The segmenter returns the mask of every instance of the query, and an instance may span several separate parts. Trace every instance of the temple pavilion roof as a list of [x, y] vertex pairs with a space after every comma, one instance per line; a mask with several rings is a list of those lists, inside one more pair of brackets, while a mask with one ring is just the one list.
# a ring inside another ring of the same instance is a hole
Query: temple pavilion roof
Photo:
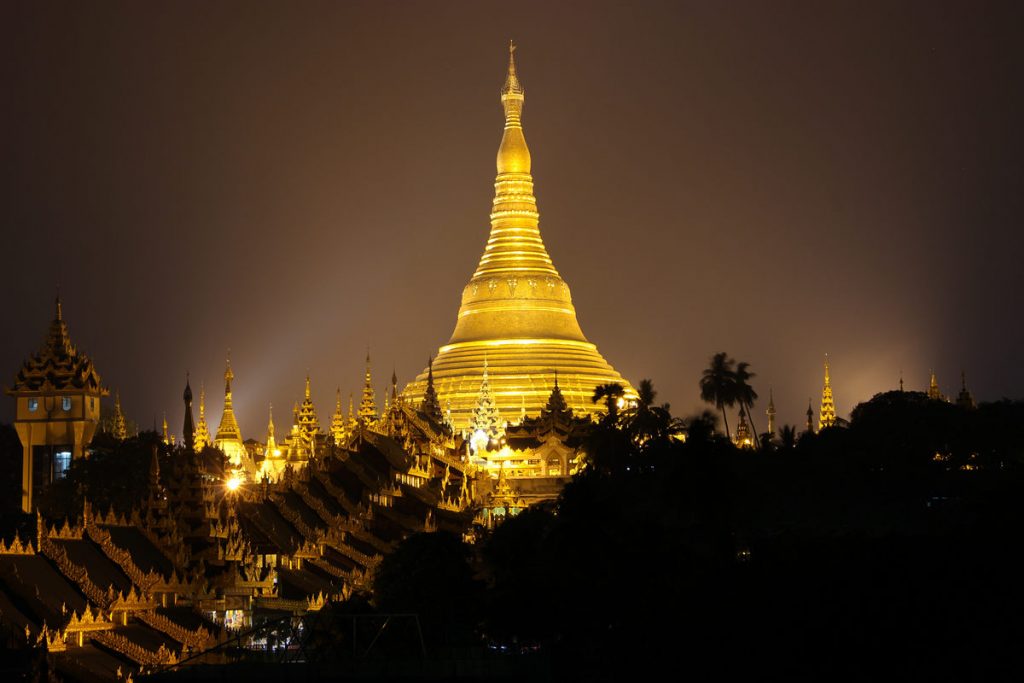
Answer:
[[61, 305], [58, 298], [56, 305], [56, 317], [51, 323], [47, 336], [39, 351], [29, 357], [18, 372], [13, 386], [10, 392], [41, 391], [83, 390], [104, 395], [110, 393], [101, 386], [101, 379], [91, 359], [75, 347], [70, 338], [67, 325], [63, 319]]

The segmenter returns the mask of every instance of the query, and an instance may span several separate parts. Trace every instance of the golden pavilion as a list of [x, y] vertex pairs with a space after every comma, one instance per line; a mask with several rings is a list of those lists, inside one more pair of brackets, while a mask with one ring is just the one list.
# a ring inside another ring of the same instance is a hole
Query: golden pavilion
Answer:
[[438, 394], [450, 410], [453, 427], [465, 430], [476, 407], [486, 363], [491, 394], [504, 419], [519, 417], [522, 411], [536, 416], [545, 405], [557, 381], [568, 404], [577, 413], [596, 414], [603, 408], [590, 400], [596, 386], [615, 382], [625, 387], [627, 399], [636, 395], [630, 384], [606, 361], [581, 330], [567, 283], [562, 279], [547, 252], [539, 231], [539, 217], [531, 172], [531, 155], [524, 136], [521, 120], [525, 94], [517, 74], [514, 56], [515, 45], [510, 44], [508, 72], [500, 97], [504, 112], [504, 130], [496, 160], [497, 172], [489, 238], [475, 273], [464, 289], [455, 329], [448, 343], [440, 348], [430, 368], [426, 368], [403, 390], [404, 397], [417, 405], [423, 400], [430, 370]]

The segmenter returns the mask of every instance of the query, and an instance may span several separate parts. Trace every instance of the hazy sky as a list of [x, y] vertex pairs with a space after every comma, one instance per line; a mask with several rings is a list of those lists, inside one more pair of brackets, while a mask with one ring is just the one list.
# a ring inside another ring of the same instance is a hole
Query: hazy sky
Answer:
[[[932, 367], [947, 394], [958, 390], [961, 367], [978, 398], [1024, 397], [1021, 234], [1024, 211], [1024, 66], [1021, 3], [942, 2], [373, 3], [314, 2], [5, 2], [0, 10], [2, 170], [0, 197], [6, 310], [0, 344], [0, 385], [9, 386], [19, 365], [43, 338], [59, 283], [73, 340], [94, 359], [107, 386], [119, 389], [128, 416], [147, 427], [165, 411], [179, 434], [184, 371], [206, 384], [211, 427], [219, 420], [225, 352], [231, 347], [239, 421], [245, 437], [264, 437], [268, 402], [284, 423], [309, 371], [322, 423], [329, 421], [336, 386], [359, 395], [366, 347], [371, 347], [378, 393], [395, 369], [403, 386], [451, 334], [462, 288], [473, 272], [486, 240], [502, 115], [499, 100], [509, 38], [515, 38], [543, 235], [554, 262], [572, 289], [582, 328], [610, 362], [634, 383], [647, 376], [678, 414], [698, 407], [697, 380], [710, 355], [720, 349], [751, 363], [763, 399], [772, 385], [781, 422], [802, 424], [808, 397], [820, 398], [823, 353], [830, 353], [838, 412], [896, 385], [901, 369], [909, 388], [925, 388]], [[11, 420], [14, 402], [7, 399], [0, 419]]]

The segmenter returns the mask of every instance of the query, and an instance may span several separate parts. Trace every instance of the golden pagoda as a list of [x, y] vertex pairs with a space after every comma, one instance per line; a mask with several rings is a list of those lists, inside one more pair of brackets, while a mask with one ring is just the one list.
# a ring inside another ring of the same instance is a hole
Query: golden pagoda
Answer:
[[[455, 329], [449, 343], [441, 347], [432, 364], [433, 381], [438, 394], [450, 402], [451, 420], [457, 429], [466, 429], [476, 406], [487, 356], [489, 385], [497, 408], [507, 415], [516, 415], [524, 404], [529, 414], [538, 414], [551, 392], [558, 373], [568, 403], [587, 413], [598, 413], [603, 407], [590, 401], [595, 387], [610, 383], [622, 384], [629, 399], [635, 397], [635, 391], [584, 336], [576, 317], [568, 285], [561, 278], [545, 248], [539, 230], [539, 216], [531, 172], [531, 157], [520, 122], [525, 96], [517, 74], [514, 56], [515, 45], [510, 44], [508, 72], [500, 97], [504, 112], [504, 130], [496, 160], [497, 173], [489, 239], [476, 271], [464, 289]], [[431, 368], [425, 368], [403, 393], [413, 405], [420, 405], [424, 398]]]
[[121, 407], [119, 396], [119, 392], [115, 392], [114, 413], [112, 421], [112, 434], [117, 441], [125, 441], [128, 437], [126, 420]]
[[231, 384], [234, 376], [228, 359], [226, 363], [225, 377], [225, 393], [223, 413], [214, 439], [213, 446], [219, 449], [225, 454], [232, 465], [238, 467], [242, 465], [246, 453], [237, 421], [233, 411], [233, 398]]
[[210, 447], [212, 441], [205, 415], [205, 388], [201, 385], [199, 409], [199, 418], [196, 427], [194, 437], [194, 448], [196, 452], [200, 452], [209, 445]]
[[827, 354], [826, 353], [824, 365], [824, 381], [818, 427], [819, 431], [825, 428], [834, 426], [836, 422], [835, 408], [832, 390], [830, 382], [830, 368]]
[[307, 442], [311, 450], [314, 446], [316, 437], [319, 432], [319, 424], [314, 405], [311, 398], [311, 387], [309, 375], [307, 373], [305, 384], [304, 398], [296, 416], [296, 421], [304, 441]]

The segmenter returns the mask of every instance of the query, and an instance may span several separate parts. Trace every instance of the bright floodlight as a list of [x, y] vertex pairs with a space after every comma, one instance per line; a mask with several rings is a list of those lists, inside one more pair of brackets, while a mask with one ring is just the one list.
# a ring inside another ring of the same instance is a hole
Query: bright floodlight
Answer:
[[229, 491], [234, 491], [238, 489], [242, 483], [240, 478], [237, 476], [231, 476], [226, 482], [226, 486]]

